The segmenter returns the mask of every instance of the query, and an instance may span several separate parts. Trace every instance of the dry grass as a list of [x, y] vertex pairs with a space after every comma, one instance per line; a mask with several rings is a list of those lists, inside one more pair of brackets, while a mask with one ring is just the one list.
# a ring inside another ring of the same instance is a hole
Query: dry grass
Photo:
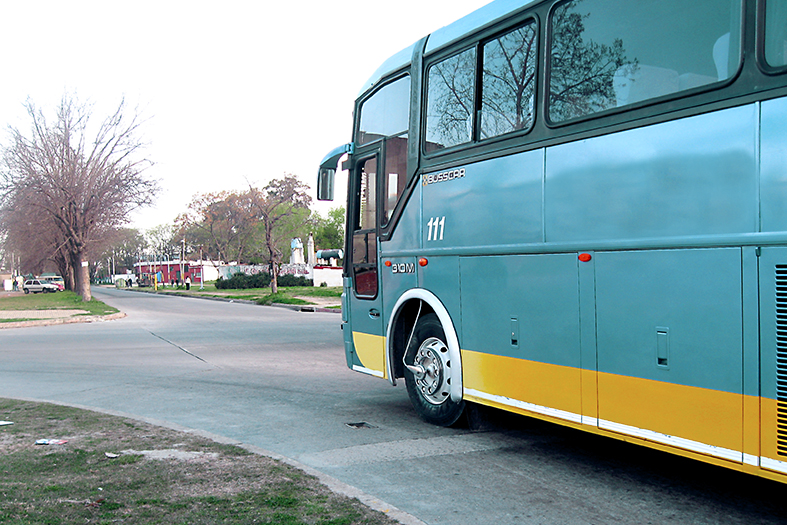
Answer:
[[[252, 454], [238, 447], [220, 444], [204, 438], [132, 420], [61, 406], [0, 399], [0, 419], [14, 422], [0, 429], [0, 524], [132, 523], [137, 524], [294, 524], [345, 525], [355, 524], [386, 525], [394, 521], [354, 500], [332, 493], [314, 478], [294, 468], [266, 457]], [[149, 451], [169, 451], [179, 456], [156, 460]], [[67, 444], [35, 445], [38, 439], [63, 439]]]

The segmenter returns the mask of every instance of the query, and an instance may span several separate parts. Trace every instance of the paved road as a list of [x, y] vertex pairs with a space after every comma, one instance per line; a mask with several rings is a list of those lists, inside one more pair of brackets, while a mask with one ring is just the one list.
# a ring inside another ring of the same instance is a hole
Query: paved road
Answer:
[[524, 418], [498, 415], [494, 432], [436, 428], [420, 422], [411, 411], [404, 387], [391, 388], [386, 382], [355, 373], [345, 367], [337, 313], [300, 313], [284, 309], [98, 289], [95, 295], [129, 314], [125, 319], [103, 323], [0, 330], [0, 396], [38, 398], [125, 412], [215, 433], [288, 456], [348, 483], [434, 525], [663, 523], [722, 524], [783, 523], [787, 513], [786, 486]]

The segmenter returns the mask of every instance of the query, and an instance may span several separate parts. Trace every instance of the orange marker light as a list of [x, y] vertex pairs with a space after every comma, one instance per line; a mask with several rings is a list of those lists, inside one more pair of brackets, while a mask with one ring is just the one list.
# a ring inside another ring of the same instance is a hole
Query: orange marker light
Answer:
[[418, 262], [419, 266], [423, 267], [427, 266], [428, 262], [427, 258], [421, 257]]
[[390, 267], [392, 266], [392, 262], [390, 260], [386, 260], [384, 264], [386, 267]]
[[592, 258], [592, 256], [588, 253], [583, 253], [578, 256], [578, 257], [580, 261], [585, 262], [589, 262]]

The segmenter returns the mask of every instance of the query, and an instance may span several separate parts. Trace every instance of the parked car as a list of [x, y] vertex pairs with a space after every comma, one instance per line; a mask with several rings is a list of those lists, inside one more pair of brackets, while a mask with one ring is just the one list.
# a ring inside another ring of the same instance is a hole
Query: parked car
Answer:
[[24, 282], [23, 287], [23, 291], [27, 294], [31, 292], [35, 293], [44, 292], [42, 293], [52, 292], [56, 292], [60, 290], [59, 286], [46, 281], [47, 280], [33, 279], [29, 279]]
[[58, 277], [43, 277], [38, 280], [42, 282], [45, 281], [58, 287], [58, 291], [65, 291], [65, 285], [63, 279]]

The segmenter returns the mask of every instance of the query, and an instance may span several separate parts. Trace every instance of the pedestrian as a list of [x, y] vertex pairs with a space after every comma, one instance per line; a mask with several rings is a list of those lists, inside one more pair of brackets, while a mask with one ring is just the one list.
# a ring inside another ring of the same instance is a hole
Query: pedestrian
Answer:
[[190, 290], [191, 280], [189, 275], [187, 274], [185, 278], [185, 280], [186, 290]]

